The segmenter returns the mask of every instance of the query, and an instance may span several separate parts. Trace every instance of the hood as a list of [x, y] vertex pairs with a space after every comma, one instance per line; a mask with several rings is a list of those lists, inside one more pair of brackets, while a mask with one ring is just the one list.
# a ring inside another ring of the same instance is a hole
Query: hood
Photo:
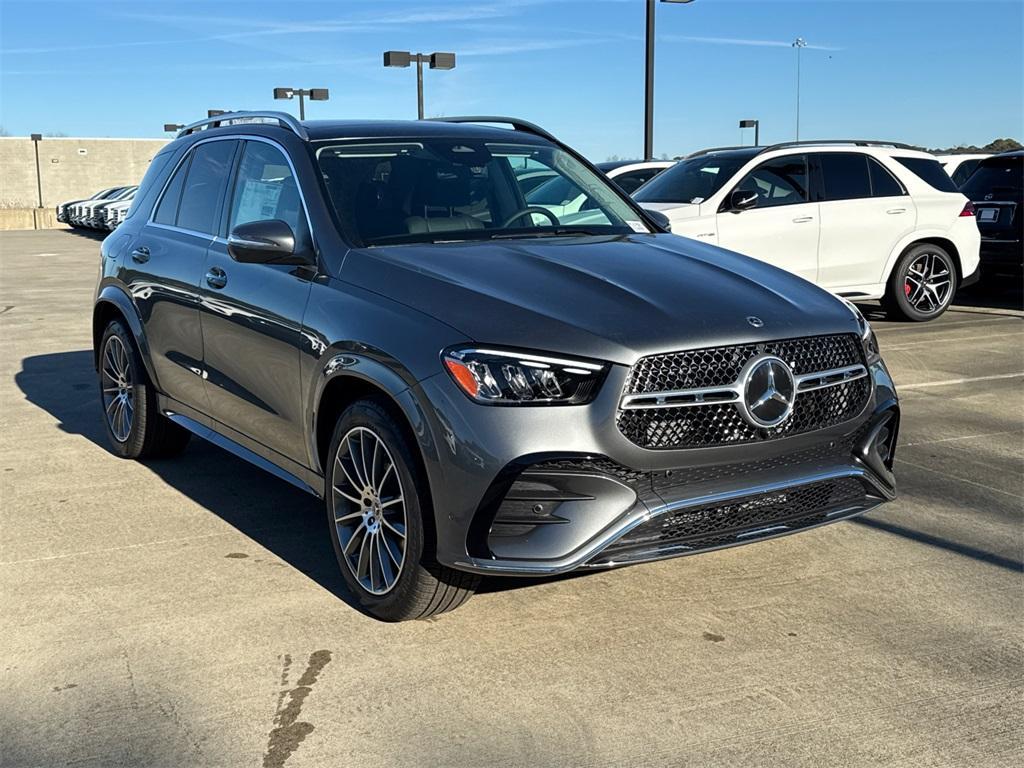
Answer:
[[[340, 278], [421, 311], [460, 331], [475, 342], [591, 357], [626, 364], [651, 353], [857, 330], [857, 322], [848, 308], [837, 298], [801, 278], [742, 255], [670, 234], [584, 237], [393, 246], [349, 251], [343, 264]], [[761, 319], [763, 327], [754, 329], [747, 320], [750, 315]]]

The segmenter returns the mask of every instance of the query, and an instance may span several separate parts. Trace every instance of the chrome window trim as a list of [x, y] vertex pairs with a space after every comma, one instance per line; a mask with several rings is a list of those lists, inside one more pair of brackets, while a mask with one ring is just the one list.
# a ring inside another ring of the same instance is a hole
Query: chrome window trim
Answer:
[[[311, 238], [313, 242], [314, 251], [318, 250], [316, 246], [316, 238], [309, 212], [309, 208], [292, 159], [283, 145], [275, 140], [266, 137], [247, 134], [231, 134], [201, 139], [189, 146], [168, 176], [150, 212], [146, 226], [155, 226], [172, 231], [201, 235], [217, 242], [228, 242], [215, 233], [201, 233], [174, 225], [159, 224], [154, 221], [155, 213], [161, 202], [171, 181], [182, 165], [190, 156], [198, 146], [215, 141], [256, 141], [268, 144], [279, 150], [284, 157], [294, 178]], [[230, 182], [237, 178], [237, 169], [233, 167], [234, 175], [227, 180]], [[225, 198], [225, 204], [229, 205], [231, 201]]]
[[[742, 400], [746, 374], [744, 370], [733, 384], [723, 386], [673, 390], [625, 395], [620, 399], [620, 410], [654, 409], [713, 405], [723, 403], [738, 403]], [[794, 376], [797, 395], [807, 392], [839, 385], [868, 376], [868, 370], [862, 363], [844, 367]], [[690, 400], [670, 402], [669, 398], [694, 398]]]

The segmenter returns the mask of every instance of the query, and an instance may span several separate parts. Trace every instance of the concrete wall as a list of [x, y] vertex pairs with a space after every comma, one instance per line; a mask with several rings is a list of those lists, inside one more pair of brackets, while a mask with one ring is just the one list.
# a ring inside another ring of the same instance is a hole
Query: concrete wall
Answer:
[[[54, 138], [44, 137], [39, 143], [39, 164], [44, 208], [52, 208], [63, 201], [85, 198], [106, 187], [139, 183], [156, 152], [168, 143], [168, 139], [126, 139]], [[39, 206], [33, 140], [23, 137], [0, 137], [0, 209], [26, 209]]]

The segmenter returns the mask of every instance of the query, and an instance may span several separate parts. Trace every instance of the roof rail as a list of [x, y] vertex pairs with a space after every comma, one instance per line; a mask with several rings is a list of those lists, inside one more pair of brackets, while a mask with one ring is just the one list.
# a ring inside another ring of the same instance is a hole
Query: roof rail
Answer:
[[757, 154], [773, 150], [795, 147], [810, 146], [826, 146], [837, 145], [888, 147], [917, 151], [927, 151], [908, 144], [890, 141], [853, 139], [829, 139], [825, 140], [809, 140], [782, 142], [768, 145], [750, 146], [751, 145], [717, 147], [704, 149], [686, 155], [685, 159], [719, 151], [726, 151], [742, 149], [755, 149]]
[[303, 140], [308, 140], [309, 136], [304, 126], [290, 114], [277, 111], [240, 111], [236, 112], [227, 112], [188, 124], [177, 134], [178, 138], [194, 133], [202, 129], [207, 129], [236, 124], [255, 123], [268, 120], [276, 120], [280, 126], [289, 129]]
[[826, 140], [811, 140], [784, 142], [774, 144], [766, 146], [764, 150], [791, 147], [821, 145], [845, 145], [864, 146], [887, 147], [910, 150], [921, 151], [921, 148], [899, 142], [879, 140], [851, 139], [828, 139]]
[[518, 118], [503, 116], [453, 116], [449, 117], [440, 117], [428, 118], [428, 120], [434, 121], [456, 123], [494, 123], [511, 125], [514, 130], [539, 136], [557, 144], [561, 144], [554, 135], [533, 123]]

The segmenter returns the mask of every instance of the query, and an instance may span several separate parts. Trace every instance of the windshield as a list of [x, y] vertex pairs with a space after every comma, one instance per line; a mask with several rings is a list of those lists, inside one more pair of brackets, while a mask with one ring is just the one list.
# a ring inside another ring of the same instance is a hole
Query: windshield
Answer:
[[700, 203], [712, 196], [751, 158], [747, 155], [709, 154], [682, 161], [660, 173], [635, 192], [634, 199], [639, 202], [652, 203]]
[[989, 199], [996, 200], [1000, 199], [1021, 200], [1024, 186], [1024, 158], [1011, 158], [993, 158], [983, 161], [964, 184], [960, 191], [972, 201], [981, 201], [990, 195]]
[[[636, 212], [607, 182], [565, 151], [553, 145], [500, 143], [458, 138], [417, 139], [382, 142], [321, 142], [315, 153], [340, 228], [351, 241], [369, 246], [390, 244], [518, 237], [548, 237], [584, 234], [609, 235], [651, 231]], [[516, 177], [526, 168], [552, 173], [552, 177], [524, 198]], [[566, 204], [564, 195], [534, 194], [553, 182], [576, 191], [576, 198]]]

